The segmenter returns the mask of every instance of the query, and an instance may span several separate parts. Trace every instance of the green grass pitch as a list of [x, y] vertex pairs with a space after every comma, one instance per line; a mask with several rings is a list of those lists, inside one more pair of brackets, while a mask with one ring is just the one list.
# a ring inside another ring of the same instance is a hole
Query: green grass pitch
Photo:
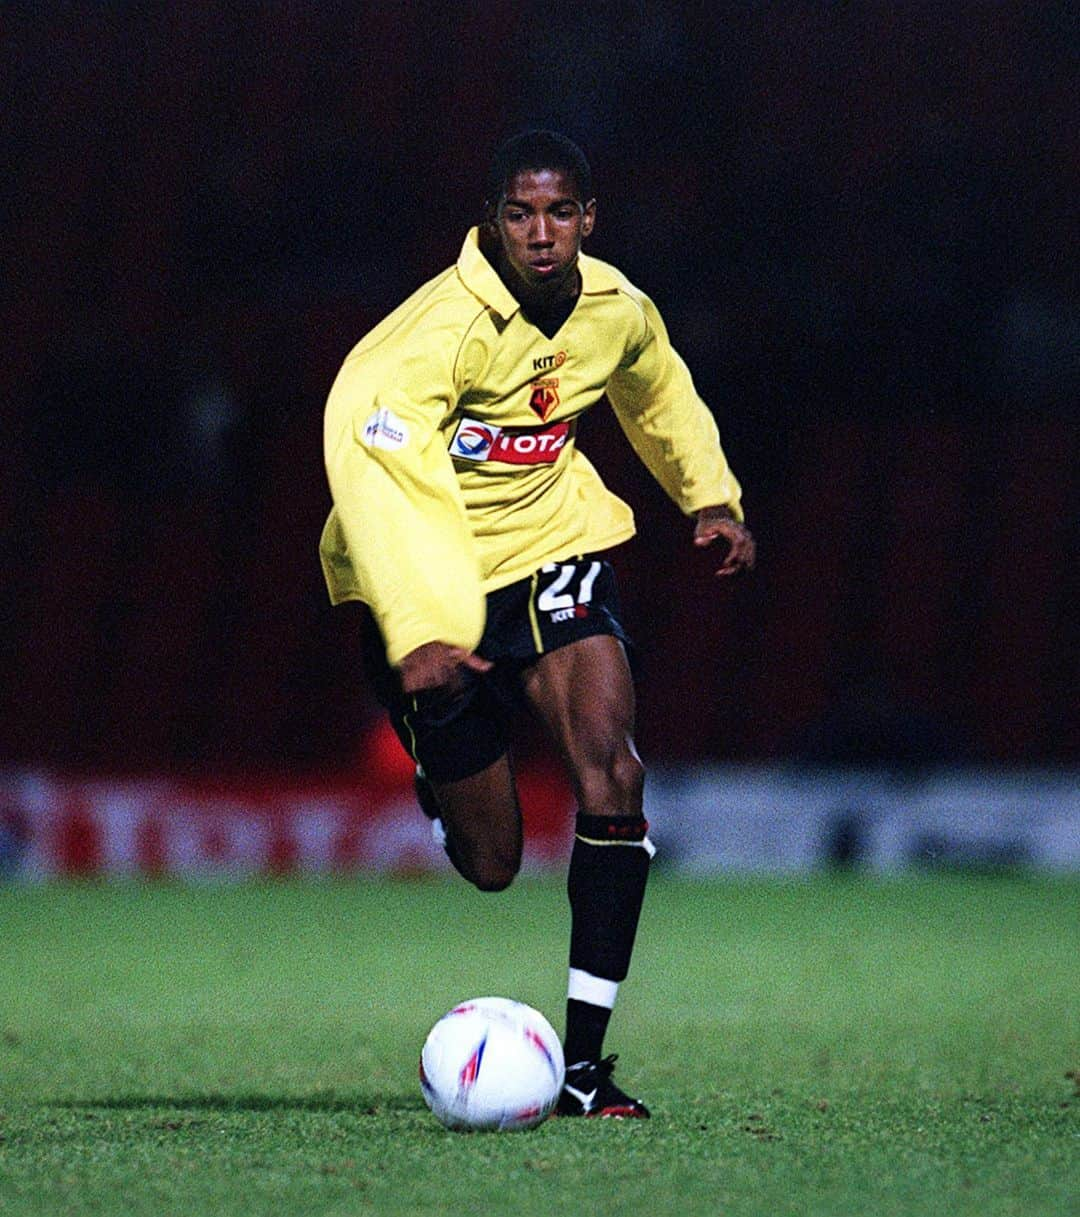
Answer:
[[423, 1106], [417, 1083], [417, 1052], [432, 1021], [459, 999], [493, 992], [537, 1004], [561, 1029], [567, 913], [561, 880], [528, 878], [498, 896], [478, 894], [456, 879], [265, 882], [234, 885], [94, 884], [0, 887], [0, 1214], [522, 1214], [894, 1215], [1080, 1214], [1080, 1083], [1080, 994], [1080, 881], [1032, 876], [931, 876], [694, 882], [657, 873], [648, 897], [636, 958], [608, 1036], [624, 1084], [653, 1106], [651, 1122], [550, 1121], [531, 1133], [462, 1135], [442, 1131]]

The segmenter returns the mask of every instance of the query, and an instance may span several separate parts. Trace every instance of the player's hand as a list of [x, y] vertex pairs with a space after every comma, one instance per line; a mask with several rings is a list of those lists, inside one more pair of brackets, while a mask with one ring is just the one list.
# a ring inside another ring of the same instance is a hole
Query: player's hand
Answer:
[[717, 576], [726, 577], [754, 567], [756, 555], [756, 544], [750, 531], [746, 526], [735, 519], [727, 507], [708, 507], [698, 511], [693, 543], [700, 548], [708, 547], [721, 538], [728, 543], [728, 551], [721, 565], [715, 572]]
[[430, 689], [452, 687], [460, 680], [463, 669], [482, 673], [488, 671], [492, 666], [491, 662], [468, 650], [440, 642], [433, 642], [422, 645], [406, 655], [399, 665], [403, 693], [411, 694]]

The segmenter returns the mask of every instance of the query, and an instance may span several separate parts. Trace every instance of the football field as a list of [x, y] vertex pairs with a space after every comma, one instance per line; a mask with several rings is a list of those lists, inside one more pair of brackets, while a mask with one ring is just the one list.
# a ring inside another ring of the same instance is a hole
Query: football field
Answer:
[[617, 1079], [652, 1106], [651, 1122], [549, 1121], [531, 1133], [462, 1135], [444, 1131], [423, 1106], [417, 1081], [417, 1052], [432, 1021], [458, 1000], [493, 992], [536, 1004], [562, 1030], [567, 910], [561, 879], [526, 879], [500, 895], [480, 895], [454, 879], [263, 882], [232, 885], [104, 884], [0, 887], [0, 1214], [397, 1214], [830, 1214], [1048, 1215], [1080, 1213], [1080, 889], [1077, 879], [990, 875], [691, 882], [657, 873], [646, 904], [635, 965], [613, 1020], [608, 1048], [621, 1054]]

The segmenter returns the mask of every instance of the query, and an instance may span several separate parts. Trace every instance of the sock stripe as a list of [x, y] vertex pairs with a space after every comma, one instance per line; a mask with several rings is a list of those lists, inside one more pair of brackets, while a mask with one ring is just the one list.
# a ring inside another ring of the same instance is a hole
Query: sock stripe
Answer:
[[585, 1002], [594, 1006], [599, 1006], [610, 1010], [614, 1007], [619, 987], [618, 982], [596, 976], [582, 969], [570, 967], [569, 971], [568, 988], [568, 999]]
[[575, 832], [575, 839], [592, 846], [620, 846], [636, 848], [644, 848], [650, 859], [655, 856], [656, 848], [654, 844], [647, 835], [640, 840], [604, 840], [591, 838]]

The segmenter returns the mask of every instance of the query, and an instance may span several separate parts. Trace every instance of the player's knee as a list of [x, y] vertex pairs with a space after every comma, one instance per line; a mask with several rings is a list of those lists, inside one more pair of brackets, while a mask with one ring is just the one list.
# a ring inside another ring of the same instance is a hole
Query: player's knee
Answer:
[[631, 742], [626, 740], [610, 750], [602, 763], [588, 766], [579, 776], [581, 810], [588, 814], [611, 815], [637, 815], [641, 813], [645, 774], [644, 767]]
[[473, 867], [468, 877], [477, 889], [483, 892], [498, 892], [507, 889], [515, 878], [520, 866], [520, 858], [496, 857], [483, 858]]
[[454, 836], [450, 842], [453, 849], [452, 860], [462, 875], [480, 891], [495, 892], [505, 890], [512, 882], [521, 867], [521, 846], [509, 841], [501, 844], [488, 840], [465, 842]]
[[645, 776], [644, 766], [633, 747], [628, 743], [618, 752], [613, 769], [613, 780], [625, 799], [625, 806], [640, 807], [643, 796]]

